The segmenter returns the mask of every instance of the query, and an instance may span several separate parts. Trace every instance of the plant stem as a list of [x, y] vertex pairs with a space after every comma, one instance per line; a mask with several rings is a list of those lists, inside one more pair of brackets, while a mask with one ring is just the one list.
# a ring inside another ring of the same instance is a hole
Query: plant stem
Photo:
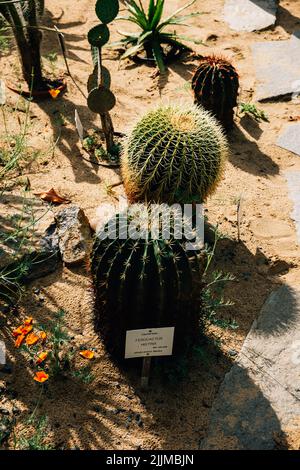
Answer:
[[100, 114], [101, 124], [102, 122], [102, 128], [105, 135], [106, 145], [107, 152], [110, 153], [113, 151], [114, 145], [114, 129], [113, 125], [112, 120], [109, 113], [108, 112], [106, 113]]

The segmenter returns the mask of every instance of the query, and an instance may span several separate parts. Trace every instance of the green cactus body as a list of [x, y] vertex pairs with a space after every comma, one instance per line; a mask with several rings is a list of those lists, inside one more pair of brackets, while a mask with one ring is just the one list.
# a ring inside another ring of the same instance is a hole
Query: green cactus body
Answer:
[[212, 56], [202, 58], [192, 80], [192, 87], [194, 91], [195, 102], [201, 105], [207, 110], [211, 111], [221, 123], [226, 130], [228, 130], [233, 127], [234, 107], [237, 106], [237, 100], [239, 85], [239, 77], [234, 67], [226, 60], [223, 58]]
[[[200, 309], [198, 300], [200, 291], [199, 286], [195, 279], [200, 279], [204, 264], [198, 260], [203, 259], [194, 254], [189, 258], [181, 242], [173, 239], [165, 240], [160, 236], [156, 239], [152, 239], [150, 233], [148, 238], [134, 240], [120, 236], [115, 239], [102, 239], [99, 235], [95, 240], [91, 261], [91, 270], [93, 279], [95, 295], [95, 322], [96, 330], [100, 332], [107, 349], [115, 358], [120, 360], [124, 358], [126, 330], [161, 327], [175, 327], [174, 346], [173, 354], [182, 353], [199, 333], [199, 313]], [[117, 215], [117, 229], [121, 223], [121, 215]]]
[[227, 141], [220, 126], [212, 115], [200, 107], [193, 105], [185, 106], [169, 106], [162, 106], [149, 112], [135, 125], [124, 144], [124, 151], [121, 161], [122, 172], [126, 193], [130, 202], [145, 201], [155, 201], [171, 203], [178, 202], [182, 203], [203, 202], [214, 190], [223, 174], [224, 164], [228, 154]]

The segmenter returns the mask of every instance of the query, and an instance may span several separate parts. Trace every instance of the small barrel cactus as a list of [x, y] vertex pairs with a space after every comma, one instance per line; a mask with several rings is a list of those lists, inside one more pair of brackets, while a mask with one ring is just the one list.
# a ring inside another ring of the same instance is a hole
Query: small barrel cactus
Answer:
[[126, 193], [130, 202], [145, 201], [154, 201], [170, 203], [178, 203], [203, 202], [215, 189], [223, 174], [224, 164], [228, 154], [228, 144], [221, 127], [210, 113], [195, 105], [190, 104], [186, 106], [162, 106], [149, 112], [135, 125], [124, 144], [124, 150], [121, 160], [122, 174]]
[[[136, 329], [166, 327], [175, 327], [173, 354], [185, 353], [188, 347], [200, 333], [200, 290], [199, 281], [204, 269], [205, 255], [203, 251], [199, 256], [192, 252], [186, 252], [182, 240], [175, 240], [173, 236], [168, 239], [163, 239], [161, 232], [155, 240], [148, 231], [146, 237], [135, 239], [128, 238], [123, 232], [124, 219], [130, 224], [131, 218], [127, 215], [119, 214], [113, 219], [116, 223], [118, 238], [103, 238], [103, 233], [107, 233], [108, 222], [95, 239], [91, 260], [91, 271], [93, 280], [95, 296], [95, 327], [100, 333], [108, 352], [118, 360], [124, 359], [126, 331]], [[119, 231], [121, 226], [121, 235]]]
[[234, 107], [237, 106], [237, 100], [239, 85], [239, 77], [234, 67], [226, 60], [220, 57], [212, 56], [202, 58], [192, 80], [192, 86], [195, 98], [195, 102], [201, 105], [207, 110], [211, 111], [221, 123], [226, 130], [233, 128]]

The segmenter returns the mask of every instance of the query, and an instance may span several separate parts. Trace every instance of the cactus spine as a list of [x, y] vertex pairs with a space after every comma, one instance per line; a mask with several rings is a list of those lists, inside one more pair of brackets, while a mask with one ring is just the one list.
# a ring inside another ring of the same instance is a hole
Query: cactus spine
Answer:
[[[114, 239], [109, 238], [103, 239], [101, 234], [95, 239], [91, 261], [91, 270], [93, 279], [96, 303], [95, 312], [96, 329], [100, 332], [107, 349], [114, 357], [120, 360], [124, 358], [125, 338], [127, 330], [136, 329], [162, 327], [175, 327], [174, 348], [173, 353], [182, 353], [188, 345], [199, 332], [199, 313], [200, 309], [197, 297], [199, 293], [194, 270], [201, 274], [201, 264], [196, 256], [189, 258], [181, 242], [172, 237], [166, 241], [161, 235], [156, 239], [152, 239], [150, 232], [148, 236], [134, 240], [122, 235]], [[122, 215], [118, 214], [116, 218], [117, 231], [122, 224]]]
[[121, 165], [126, 194], [131, 203], [144, 200], [170, 203], [179, 202], [183, 203], [196, 202], [203, 202], [215, 189], [222, 175], [225, 161], [228, 154], [227, 141], [220, 126], [208, 111], [194, 105], [180, 106], [168, 106], [160, 107], [147, 113], [134, 127], [127, 139], [124, 146], [124, 152], [121, 159]]
[[102, 62], [102, 47], [109, 41], [110, 33], [107, 24], [114, 20], [119, 11], [119, 4], [118, 0], [97, 0], [95, 10], [101, 24], [94, 27], [88, 32], [88, 40], [91, 46], [93, 59], [95, 67], [93, 73], [90, 77], [88, 83], [88, 88], [89, 94], [87, 103], [90, 110], [100, 115], [102, 126], [106, 141], [107, 152], [113, 153], [115, 148], [114, 143], [114, 129], [111, 117], [109, 111], [116, 105], [116, 100], [114, 95], [109, 88], [110, 84], [110, 76], [108, 70], [103, 67]]
[[220, 57], [212, 56], [202, 58], [192, 80], [192, 87], [194, 92], [195, 102], [201, 105], [207, 110], [211, 111], [221, 123], [226, 131], [233, 127], [234, 107], [237, 106], [237, 100], [239, 85], [239, 80], [238, 75], [234, 67], [226, 60]]

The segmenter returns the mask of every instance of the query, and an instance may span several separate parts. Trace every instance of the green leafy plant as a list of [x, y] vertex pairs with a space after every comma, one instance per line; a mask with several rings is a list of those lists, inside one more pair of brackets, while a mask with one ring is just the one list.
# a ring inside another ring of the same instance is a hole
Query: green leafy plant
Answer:
[[24, 424], [24, 428], [17, 437], [15, 435], [14, 444], [15, 449], [22, 450], [53, 450], [54, 446], [45, 442], [48, 435], [49, 429], [49, 422], [48, 417], [44, 415], [39, 417], [31, 416]]
[[255, 121], [260, 122], [262, 121], [269, 122], [269, 119], [267, 115], [264, 110], [258, 109], [255, 104], [251, 103], [245, 103], [241, 102], [240, 104], [239, 102], [239, 113], [245, 115], [247, 115], [254, 119]]
[[23, 75], [28, 87], [35, 91], [45, 89], [45, 79], [43, 78], [40, 47], [41, 47], [42, 34], [38, 26], [38, 20], [43, 15], [44, 7], [44, 0], [25, 0], [17, 3], [9, 1], [0, 3], [0, 13], [12, 29], [19, 52], [22, 66]]
[[223, 236], [217, 227], [213, 227], [214, 239], [212, 246], [206, 246], [207, 261], [203, 277], [204, 287], [202, 291], [202, 302], [201, 304], [204, 322], [223, 328], [228, 328], [233, 330], [238, 328], [238, 325], [234, 319], [225, 319], [219, 317], [219, 310], [232, 306], [232, 302], [224, 299], [224, 289], [227, 283], [236, 279], [231, 273], [224, 273], [221, 271], [212, 271], [211, 274], [209, 269], [214, 256], [217, 245], [219, 241]]
[[212, 112], [221, 123], [226, 130], [232, 129], [233, 125], [234, 109], [237, 105], [237, 101], [239, 86], [239, 78], [237, 72], [231, 63], [221, 57], [213, 56], [208, 56], [201, 59], [192, 80], [192, 88], [194, 92], [195, 102], [201, 105], [207, 110]]
[[134, 57], [139, 53], [144, 50], [146, 54], [146, 59], [155, 61], [161, 73], [166, 71], [166, 62], [170, 59], [175, 57], [184, 50], [189, 49], [180, 40], [190, 41], [199, 44], [203, 41], [198, 41], [188, 37], [177, 34], [175, 31], [171, 32], [164, 31], [166, 28], [178, 25], [188, 26], [185, 22], [189, 19], [199, 15], [201, 13], [194, 13], [183, 15], [179, 14], [194, 4], [196, 0], [191, 1], [176, 11], [167, 18], [163, 19], [163, 15], [165, 0], [149, 0], [148, 10], [144, 9], [143, 5], [141, 1], [128, 0], [124, 2], [128, 11], [128, 16], [119, 16], [118, 19], [128, 21], [133, 23], [139, 27], [140, 31], [136, 33], [119, 32], [124, 38], [113, 45], [117, 46], [129, 46], [121, 58]]
[[88, 33], [88, 40], [91, 46], [94, 65], [94, 69], [88, 81], [88, 91], [89, 93], [87, 101], [88, 106], [91, 111], [100, 115], [103, 131], [105, 136], [107, 153], [113, 155], [116, 151], [116, 146], [114, 140], [114, 129], [111, 117], [109, 111], [112, 110], [116, 103], [116, 99], [110, 88], [111, 81], [109, 71], [102, 65], [102, 47], [109, 41], [110, 33], [107, 25], [116, 17], [119, 11], [119, 4], [118, 0], [97, 0], [96, 5], [96, 13], [99, 19], [102, 23], [92, 28]]
[[221, 178], [223, 173], [224, 164], [228, 154], [228, 148], [227, 141], [219, 124], [208, 112], [194, 105], [178, 106], [161, 106], [145, 114], [133, 128], [124, 143], [124, 150], [121, 160], [122, 175], [127, 196], [131, 202], [144, 201], [155, 201], [171, 203], [179, 203], [202, 202], [213, 192]]
[[[104, 227], [103, 232], [99, 233], [95, 240], [91, 260], [91, 271], [93, 280], [95, 296], [95, 327], [100, 332], [108, 351], [116, 358], [120, 360], [124, 359], [124, 349], [126, 330], [172, 326], [175, 326], [174, 347], [173, 351], [175, 355], [183, 353], [193, 342], [199, 331], [199, 298], [201, 287], [201, 275], [204, 269], [203, 254], [197, 255], [193, 252], [186, 252], [182, 241], [174, 238], [174, 225], [171, 224], [171, 231], [169, 239], [165, 239], [161, 227], [156, 238], [152, 237], [150, 229], [147, 223], [143, 226], [144, 236], [136, 240], [128, 238], [124, 226], [124, 222], [129, 225], [137, 221], [136, 214], [119, 214]], [[107, 235], [109, 228], [116, 224], [116, 239]], [[143, 207], [146, 211], [150, 209]]]
[[7, 24], [3, 17], [0, 16], [0, 54], [3, 54], [8, 52], [9, 50], [9, 46], [10, 38], [8, 34], [9, 28], [7, 25]]

